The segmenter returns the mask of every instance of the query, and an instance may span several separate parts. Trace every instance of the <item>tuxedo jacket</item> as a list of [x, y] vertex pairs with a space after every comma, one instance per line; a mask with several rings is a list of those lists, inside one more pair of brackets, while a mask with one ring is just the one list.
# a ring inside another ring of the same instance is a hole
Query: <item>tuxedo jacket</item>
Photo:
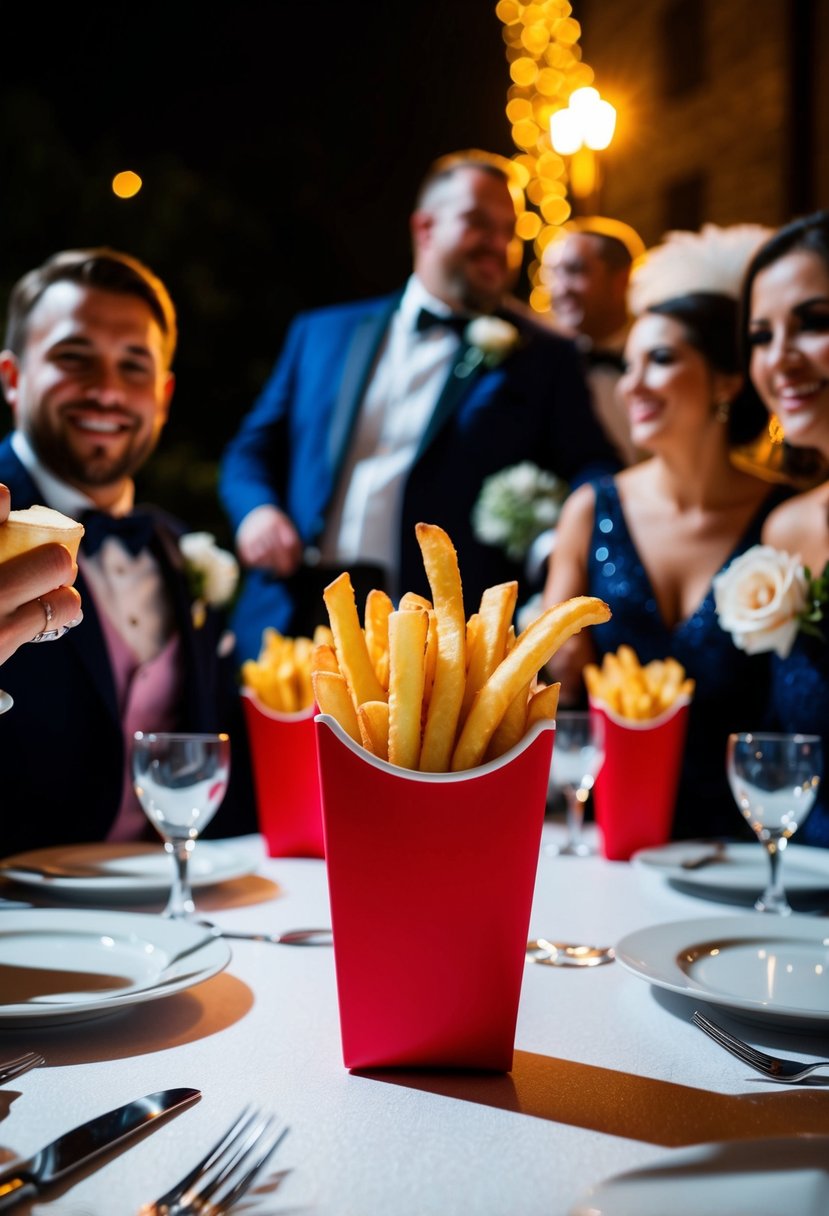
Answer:
[[[97, 609], [81, 571], [75, 584], [82, 597], [83, 620], [62, 638], [39, 645], [24, 644], [0, 669], [0, 685], [12, 695], [15, 704], [0, 720], [0, 856], [42, 846], [103, 840], [114, 821], [121, 798], [125, 756], [113, 675]], [[231, 739], [231, 778], [229, 791], [204, 835], [226, 836], [256, 831], [255, 808], [241, 701], [235, 682], [231, 656], [219, 658], [218, 647], [223, 627], [220, 614], [208, 608], [205, 625], [195, 629], [178, 537], [184, 530], [180, 522], [154, 510], [155, 534], [151, 544], [173, 604], [176, 624], [181, 637], [184, 680], [177, 729], [200, 732], [228, 731]], [[14, 510], [44, 501], [38, 488], [14, 452], [8, 438], [0, 444], [0, 480], [9, 487]], [[147, 839], [158, 839], [148, 824]]]
[[[506, 312], [500, 314], [518, 329], [519, 342], [497, 366], [480, 365], [466, 375], [465, 345], [459, 350], [406, 479], [399, 521], [399, 590], [429, 594], [414, 527], [420, 521], [440, 525], [448, 532], [458, 552], [467, 615], [477, 609], [484, 588], [510, 579], [524, 580], [520, 564], [510, 561], [499, 548], [481, 544], [474, 535], [470, 516], [486, 476], [527, 459], [576, 485], [600, 470], [617, 470], [619, 461], [593, 414], [579, 354], [574, 344], [522, 315]], [[219, 493], [235, 531], [250, 510], [264, 503], [276, 505], [290, 516], [306, 547], [318, 544], [362, 400], [390, 319], [400, 300], [396, 296], [335, 306], [299, 315], [289, 327], [282, 353], [260, 395], [222, 456]], [[266, 625], [291, 633], [296, 583], [261, 571], [248, 571], [233, 623], [242, 658], [257, 654]]]

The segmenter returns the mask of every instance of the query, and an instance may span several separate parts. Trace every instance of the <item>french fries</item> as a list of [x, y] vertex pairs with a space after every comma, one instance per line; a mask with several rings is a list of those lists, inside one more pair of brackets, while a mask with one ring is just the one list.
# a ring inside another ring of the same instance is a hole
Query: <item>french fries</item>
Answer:
[[[312, 668], [339, 671], [333, 648], [333, 638], [329, 627], [321, 626], [315, 630], [313, 639], [301, 637], [295, 638], [286, 637], [273, 628], [264, 629], [261, 649], [257, 660], [247, 660], [242, 664], [241, 677], [243, 686], [252, 691], [263, 705], [279, 712], [298, 713], [315, 703], [311, 676]], [[327, 658], [321, 654], [313, 655], [316, 650], [327, 651]]]
[[673, 705], [678, 698], [692, 698], [695, 686], [694, 680], [687, 677], [684, 667], [675, 659], [653, 660], [642, 666], [635, 651], [629, 645], [621, 645], [615, 653], [609, 652], [604, 655], [601, 666], [593, 663], [585, 665], [583, 673], [588, 693], [593, 700], [602, 702], [612, 711], [622, 717], [640, 721], [658, 717]]
[[548, 609], [516, 638], [512, 625], [518, 590], [514, 581], [485, 590], [478, 611], [466, 620], [457, 555], [448, 534], [436, 525], [420, 523], [416, 530], [432, 598], [410, 593], [403, 595], [396, 610], [383, 592], [370, 592], [365, 604], [365, 629], [361, 628], [353, 587], [346, 572], [324, 589], [334, 646], [319, 642], [312, 652], [312, 683], [320, 709], [337, 720], [349, 736], [379, 758], [406, 769], [434, 772], [463, 771], [500, 755], [516, 744], [536, 721], [555, 717], [559, 685], [539, 686], [536, 676], [563, 642], [584, 627], [609, 620], [610, 610], [602, 600], [580, 596]]

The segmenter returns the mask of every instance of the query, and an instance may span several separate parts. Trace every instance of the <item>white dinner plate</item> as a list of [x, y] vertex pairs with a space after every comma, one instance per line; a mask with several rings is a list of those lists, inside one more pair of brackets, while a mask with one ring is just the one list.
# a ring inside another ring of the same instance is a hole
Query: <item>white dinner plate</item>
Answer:
[[820, 1029], [824, 1034], [829, 1023], [829, 918], [794, 915], [786, 918], [760, 913], [750, 915], [671, 922], [651, 926], [628, 934], [616, 945], [616, 961], [633, 974], [657, 986], [690, 998], [728, 1007], [736, 1016], [801, 1029]]
[[[695, 870], [682, 869], [682, 862], [695, 859], [711, 851], [712, 846], [704, 841], [685, 840], [638, 851], [631, 859], [635, 866], [661, 874], [677, 888], [704, 898], [753, 903], [765, 887], [769, 876], [768, 855], [760, 842], [727, 843], [722, 859]], [[829, 850], [789, 843], [782, 857], [782, 879], [788, 895], [805, 904], [823, 900], [829, 908]]]
[[[17, 854], [0, 861], [0, 874], [15, 881], [70, 901], [121, 903], [151, 902], [166, 899], [170, 891], [173, 863], [160, 843], [92, 843], [45, 848]], [[188, 868], [191, 887], [199, 888], [244, 876], [256, 870], [258, 862], [252, 854], [227, 842], [197, 841]]]
[[707, 1144], [680, 1150], [650, 1165], [620, 1174], [593, 1187], [571, 1210], [568, 1216], [701, 1216], [781, 1216], [784, 1212], [805, 1216], [824, 1216], [829, 1210], [829, 1137], [816, 1135]]
[[132, 1005], [159, 999], [194, 986], [224, 969], [232, 957], [227, 943], [196, 923], [140, 913], [89, 910], [39, 909], [5, 910], [0, 918], [0, 1029], [85, 1020], [115, 1012]]

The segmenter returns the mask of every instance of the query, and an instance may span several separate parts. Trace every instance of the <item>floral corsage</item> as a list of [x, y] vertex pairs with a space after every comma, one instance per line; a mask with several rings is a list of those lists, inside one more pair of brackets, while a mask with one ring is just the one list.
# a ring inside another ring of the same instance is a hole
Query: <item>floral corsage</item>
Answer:
[[239, 566], [234, 556], [229, 552], [218, 547], [212, 534], [205, 532], [193, 532], [181, 536], [179, 544], [184, 560], [189, 589], [193, 599], [193, 619], [196, 629], [204, 624], [207, 607], [225, 607], [232, 600], [238, 584]]
[[464, 332], [464, 340], [469, 344], [462, 361], [456, 369], [455, 374], [459, 376], [469, 375], [477, 367], [482, 364], [489, 368], [493, 368], [503, 361], [519, 342], [520, 336], [518, 329], [508, 321], [498, 317], [482, 315], [470, 321]]
[[476, 538], [483, 543], [499, 547], [513, 560], [520, 561], [526, 556], [534, 540], [544, 532], [555, 527], [569, 488], [565, 482], [529, 461], [525, 461], [493, 474], [484, 481], [480, 494], [473, 508], [472, 523]]
[[825, 566], [822, 574], [815, 578], [799, 557], [766, 545], [755, 545], [737, 558], [712, 581], [719, 626], [731, 634], [736, 646], [750, 655], [774, 650], [782, 659], [789, 655], [799, 631], [823, 639], [820, 623], [829, 604], [829, 563]]

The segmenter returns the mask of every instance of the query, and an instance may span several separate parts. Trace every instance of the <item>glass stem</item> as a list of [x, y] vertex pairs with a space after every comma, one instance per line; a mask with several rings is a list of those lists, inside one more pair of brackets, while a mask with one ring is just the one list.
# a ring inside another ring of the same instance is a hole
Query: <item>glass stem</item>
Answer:
[[189, 839], [173, 841], [165, 841], [164, 848], [170, 854], [173, 861], [173, 877], [170, 896], [163, 915], [170, 918], [188, 918], [194, 914], [195, 908], [188, 877], [188, 863], [195, 843]]
[[567, 843], [569, 847], [574, 848], [580, 845], [582, 837], [584, 814], [584, 803], [581, 789], [576, 789], [568, 786], [565, 791], [566, 803], [566, 817], [568, 833]]
[[785, 838], [781, 840], [773, 837], [764, 842], [768, 854], [770, 866], [770, 878], [768, 886], [760, 897], [755, 906], [756, 910], [774, 912], [784, 915], [792, 911], [787, 899], [780, 875], [781, 853], [786, 843]]

